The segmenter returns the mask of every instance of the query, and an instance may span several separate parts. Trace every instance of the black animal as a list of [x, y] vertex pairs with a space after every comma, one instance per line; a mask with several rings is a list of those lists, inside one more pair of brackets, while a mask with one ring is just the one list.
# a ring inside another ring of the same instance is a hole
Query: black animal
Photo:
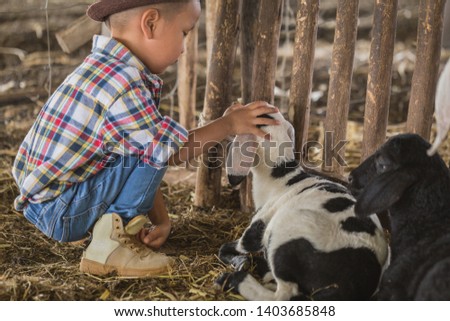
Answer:
[[430, 156], [426, 154], [431, 145], [419, 136], [414, 134], [401, 134], [390, 139], [374, 154], [353, 171], [349, 177], [350, 186], [357, 199], [355, 210], [356, 214], [361, 217], [385, 210], [389, 210], [391, 225], [391, 262], [382, 279], [377, 299], [382, 300], [450, 300], [450, 173], [442, 158], [437, 154]]

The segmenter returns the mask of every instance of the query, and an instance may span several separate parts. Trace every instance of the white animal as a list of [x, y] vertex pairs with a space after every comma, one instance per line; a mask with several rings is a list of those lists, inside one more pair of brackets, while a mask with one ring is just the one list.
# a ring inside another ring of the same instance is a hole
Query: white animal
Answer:
[[[229, 152], [227, 167], [230, 184], [238, 184], [251, 170], [253, 174], [253, 194], [256, 210], [250, 225], [238, 240], [223, 245], [219, 253], [220, 260], [235, 266], [236, 271], [222, 275], [216, 282], [225, 289], [232, 288], [249, 300], [282, 300], [303, 299], [326, 300], [358, 300], [369, 299], [376, 290], [388, 255], [388, 248], [383, 232], [376, 216], [357, 218], [354, 213], [355, 200], [343, 184], [315, 173], [306, 172], [294, 159], [294, 131], [292, 125], [279, 113], [264, 116], [276, 118], [282, 125], [261, 127], [270, 135], [270, 141], [250, 136], [237, 136]], [[276, 291], [264, 286], [246, 270], [251, 259], [247, 254], [260, 251], [265, 257], [257, 256], [252, 259], [257, 265], [255, 270], [267, 285], [270, 280], [276, 282]]]

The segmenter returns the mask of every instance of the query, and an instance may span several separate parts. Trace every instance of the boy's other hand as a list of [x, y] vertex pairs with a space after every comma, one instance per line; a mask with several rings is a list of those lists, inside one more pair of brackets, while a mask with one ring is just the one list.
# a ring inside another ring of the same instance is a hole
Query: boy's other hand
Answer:
[[149, 247], [153, 249], [159, 249], [166, 241], [170, 233], [171, 229], [171, 225], [170, 221], [163, 224], [155, 225], [150, 228], [144, 228], [138, 233], [138, 237], [141, 242]]
[[263, 138], [267, 135], [264, 131], [257, 127], [259, 125], [280, 125], [279, 121], [270, 118], [258, 117], [262, 115], [280, 112], [277, 108], [265, 102], [261, 101], [257, 101], [246, 105], [236, 104], [228, 108], [225, 112], [223, 116], [227, 121], [231, 135], [246, 134], [253, 134]]

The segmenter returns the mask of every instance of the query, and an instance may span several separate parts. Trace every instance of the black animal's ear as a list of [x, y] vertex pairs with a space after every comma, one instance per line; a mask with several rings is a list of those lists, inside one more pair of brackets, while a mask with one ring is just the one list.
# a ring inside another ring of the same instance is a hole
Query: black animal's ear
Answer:
[[416, 175], [410, 171], [404, 170], [395, 170], [397, 171], [384, 173], [375, 178], [366, 186], [358, 197], [355, 207], [355, 213], [359, 216], [365, 216], [384, 211], [388, 209], [400, 199], [404, 191], [416, 181]]

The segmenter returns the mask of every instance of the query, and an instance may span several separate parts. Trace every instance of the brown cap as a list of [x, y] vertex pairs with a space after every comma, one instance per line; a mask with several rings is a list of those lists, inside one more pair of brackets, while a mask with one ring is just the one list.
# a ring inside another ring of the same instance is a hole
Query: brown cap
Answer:
[[106, 20], [110, 15], [130, 9], [138, 7], [161, 3], [170, 2], [182, 2], [182, 0], [99, 0], [88, 7], [87, 11], [87, 15], [93, 20], [102, 22]]

